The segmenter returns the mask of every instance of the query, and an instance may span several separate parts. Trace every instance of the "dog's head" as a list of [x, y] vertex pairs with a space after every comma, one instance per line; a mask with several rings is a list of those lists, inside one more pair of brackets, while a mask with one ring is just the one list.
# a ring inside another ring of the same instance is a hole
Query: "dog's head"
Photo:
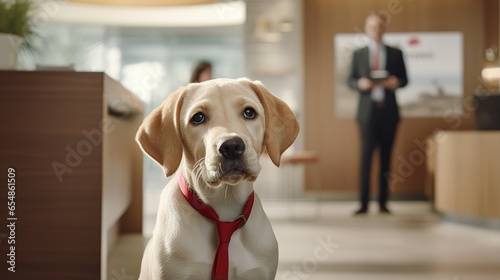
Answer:
[[180, 88], [172, 94], [144, 120], [135, 138], [143, 151], [163, 167], [168, 177], [178, 169], [183, 156], [187, 166], [196, 177], [204, 181], [207, 185], [215, 187], [221, 184], [235, 185], [243, 181], [254, 181], [261, 169], [259, 159], [262, 152], [266, 150], [274, 164], [279, 166], [281, 154], [294, 142], [299, 130], [298, 123], [293, 112], [285, 103], [273, 95], [259, 82], [253, 82], [247, 79], [217, 79]]

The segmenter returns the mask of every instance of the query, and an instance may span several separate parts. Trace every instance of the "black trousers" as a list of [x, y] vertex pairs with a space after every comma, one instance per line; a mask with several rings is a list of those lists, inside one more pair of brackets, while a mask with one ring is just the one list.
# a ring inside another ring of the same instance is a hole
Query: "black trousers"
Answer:
[[380, 147], [380, 162], [379, 189], [378, 200], [380, 207], [385, 207], [389, 197], [388, 186], [388, 177], [390, 166], [392, 148], [397, 127], [397, 121], [394, 121], [394, 117], [389, 115], [383, 106], [379, 106], [373, 103], [370, 118], [368, 122], [364, 124], [360, 124], [361, 143], [362, 147], [361, 158], [361, 162], [360, 201], [362, 207], [367, 207], [370, 197], [370, 177], [373, 153], [376, 147]]

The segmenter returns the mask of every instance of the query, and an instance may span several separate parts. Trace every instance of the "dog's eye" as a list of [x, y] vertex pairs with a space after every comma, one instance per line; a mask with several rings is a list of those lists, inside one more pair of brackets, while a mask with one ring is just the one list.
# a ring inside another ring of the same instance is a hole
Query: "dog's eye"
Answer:
[[246, 108], [243, 113], [243, 116], [248, 119], [254, 119], [257, 115], [257, 114], [254, 110], [250, 108]]
[[202, 113], [196, 113], [191, 119], [191, 123], [196, 125], [201, 124], [204, 122], [205, 122], [206, 118], [204, 114]]

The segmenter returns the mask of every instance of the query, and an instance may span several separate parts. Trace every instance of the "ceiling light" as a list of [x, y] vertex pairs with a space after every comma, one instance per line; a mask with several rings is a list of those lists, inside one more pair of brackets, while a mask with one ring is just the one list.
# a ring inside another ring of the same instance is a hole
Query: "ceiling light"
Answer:
[[173, 6], [190, 5], [207, 4], [216, 3], [218, 0], [64, 0], [67, 2], [75, 2], [79, 3], [99, 5], [116, 6]]
[[[155, 7], [151, 6], [111, 6], [76, 3], [84, 1], [99, 1], [97, 0], [71, 0], [71, 2], [62, 2], [58, 9], [57, 13], [50, 17], [48, 21], [63, 23], [83, 24], [113, 26], [136, 27], [208, 27], [241, 25], [245, 23], [246, 17], [246, 6], [243, 0], [238, 1], [220, 2], [212, 3], [215, 1], [211, 0], [212, 4]], [[162, 1], [158, 0], [156, 1], [135, 1], [133, 2], [148, 3], [154, 2], [173, 3], [178, 0]], [[103, 0], [99, 2], [117, 1], [119, 0]], [[196, 0], [186, 0], [185, 2], [191, 2]]]

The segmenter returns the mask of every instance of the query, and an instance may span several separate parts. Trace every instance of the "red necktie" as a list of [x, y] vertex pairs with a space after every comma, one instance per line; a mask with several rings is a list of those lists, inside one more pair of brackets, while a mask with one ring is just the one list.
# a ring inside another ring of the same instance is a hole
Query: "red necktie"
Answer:
[[377, 44], [374, 49], [372, 53], [372, 70], [380, 70], [380, 58], [379, 45]]
[[189, 189], [182, 172], [179, 177], [179, 184], [181, 191], [186, 199], [195, 210], [205, 217], [216, 222], [219, 239], [219, 243], [212, 269], [212, 280], [227, 280], [228, 276], [229, 258], [228, 253], [229, 243], [233, 233], [245, 224], [249, 217], [253, 206], [254, 198], [254, 192], [251, 193], [243, 210], [241, 215], [231, 222], [224, 221], [220, 221], [218, 215], [210, 206], [206, 204], [195, 194], [190, 187]]

